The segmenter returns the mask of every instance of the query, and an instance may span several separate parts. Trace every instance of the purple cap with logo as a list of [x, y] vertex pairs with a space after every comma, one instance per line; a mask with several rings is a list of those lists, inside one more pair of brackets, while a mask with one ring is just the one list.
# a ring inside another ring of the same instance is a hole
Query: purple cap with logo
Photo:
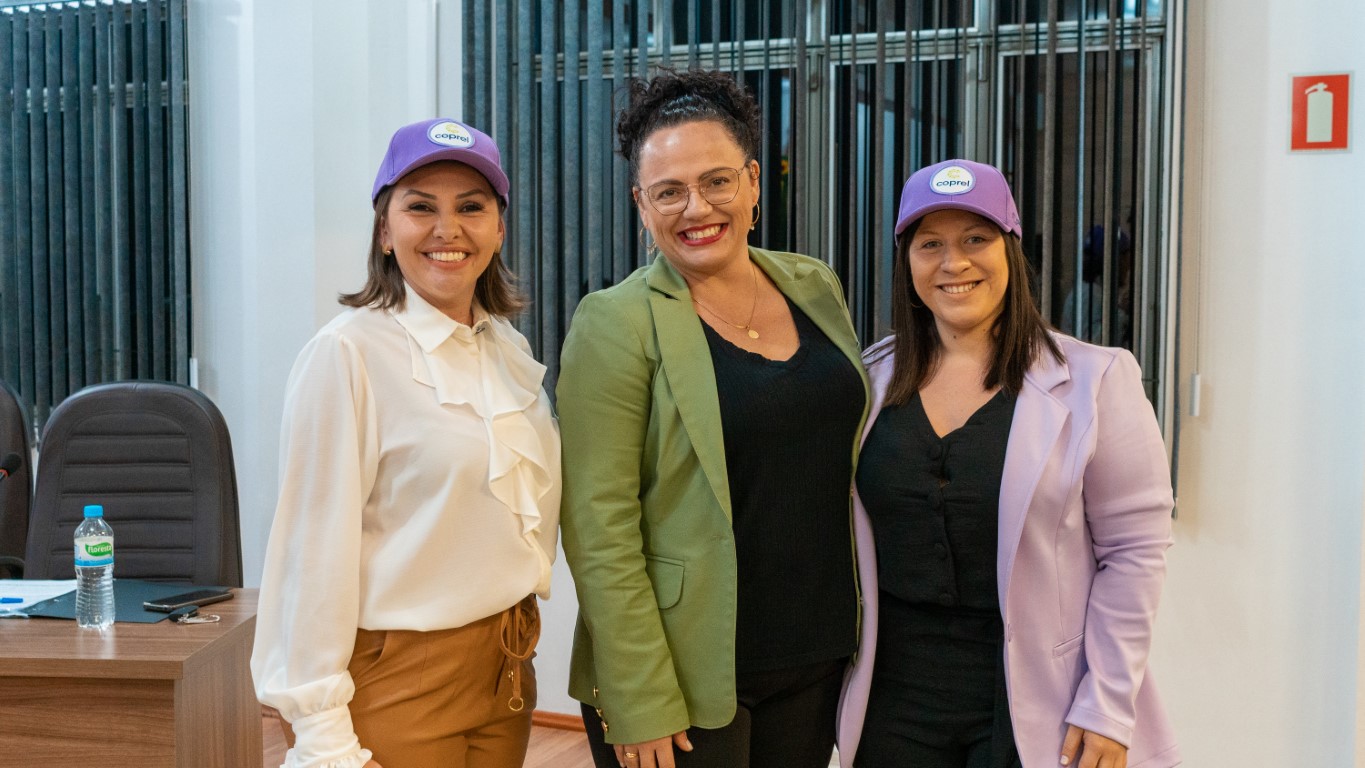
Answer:
[[959, 209], [978, 214], [992, 221], [1004, 231], [1022, 237], [1021, 223], [1011, 191], [1002, 173], [994, 166], [961, 159], [953, 159], [922, 168], [913, 174], [903, 187], [895, 231], [897, 237], [914, 222], [932, 212], [948, 209]]
[[481, 172], [505, 206], [508, 202], [509, 180], [501, 165], [499, 149], [491, 137], [477, 129], [457, 121], [444, 118], [437, 118], [406, 125], [395, 132], [379, 168], [372, 192], [372, 203], [382, 190], [413, 170], [436, 161], [451, 160], [463, 163]]

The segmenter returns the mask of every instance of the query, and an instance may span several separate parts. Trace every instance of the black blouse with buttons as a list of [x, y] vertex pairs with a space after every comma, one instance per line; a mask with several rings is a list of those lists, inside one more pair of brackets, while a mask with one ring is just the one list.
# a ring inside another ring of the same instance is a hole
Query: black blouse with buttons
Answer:
[[881, 411], [861, 451], [857, 476], [858, 490], [876, 533], [880, 589], [906, 602], [998, 611], [996, 560], [998, 502], [1006, 448], [1015, 400], [1001, 391], [978, 410], [963, 426], [940, 438], [928, 420], [917, 394], [903, 406], [888, 406]]
[[952, 754], [953, 745], [978, 745], [988, 757], [983, 764], [998, 768], [1017, 766], [1003, 672], [1003, 632], [996, 578], [999, 494], [1015, 399], [1002, 391], [977, 410], [963, 426], [941, 437], [934, 431], [917, 393], [904, 405], [883, 407], [860, 452], [856, 483], [875, 532], [880, 606], [877, 654], [858, 767], [909, 764], [941, 766], [962, 764], [929, 756]]

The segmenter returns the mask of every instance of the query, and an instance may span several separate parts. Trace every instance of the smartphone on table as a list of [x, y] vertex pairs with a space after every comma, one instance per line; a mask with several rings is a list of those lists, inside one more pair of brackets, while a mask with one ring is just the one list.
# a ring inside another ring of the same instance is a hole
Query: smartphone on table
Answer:
[[201, 606], [231, 599], [232, 595], [231, 590], [219, 589], [200, 589], [144, 602], [143, 607], [148, 610], [168, 613], [187, 606]]

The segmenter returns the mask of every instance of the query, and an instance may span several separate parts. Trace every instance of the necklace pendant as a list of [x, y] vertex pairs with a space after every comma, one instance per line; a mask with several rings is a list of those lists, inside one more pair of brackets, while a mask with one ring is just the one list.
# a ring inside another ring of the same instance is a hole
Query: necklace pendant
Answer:
[[747, 332], [747, 335], [752, 339], [759, 339], [760, 335], [757, 331], [750, 328]]

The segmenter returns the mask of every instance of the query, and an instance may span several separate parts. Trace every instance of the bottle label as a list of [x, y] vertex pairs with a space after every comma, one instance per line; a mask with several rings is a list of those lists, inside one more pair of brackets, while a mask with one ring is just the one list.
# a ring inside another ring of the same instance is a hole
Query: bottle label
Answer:
[[113, 562], [113, 538], [108, 536], [89, 536], [75, 539], [75, 566], [80, 567], [88, 567], [111, 566]]

